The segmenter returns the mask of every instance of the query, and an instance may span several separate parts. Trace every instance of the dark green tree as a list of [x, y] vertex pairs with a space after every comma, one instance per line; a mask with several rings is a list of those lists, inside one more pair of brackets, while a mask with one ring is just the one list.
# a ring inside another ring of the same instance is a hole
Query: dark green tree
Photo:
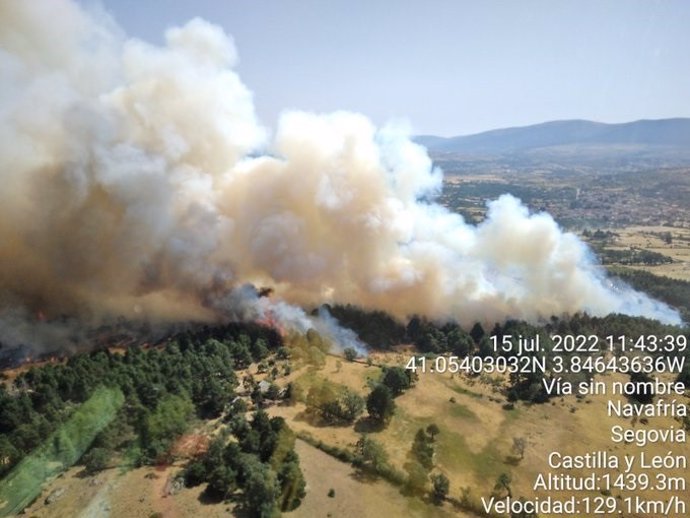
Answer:
[[274, 518], [279, 516], [280, 512], [276, 502], [280, 495], [280, 489], [278, 486], [275, 473], [266, 465], [258, 462], [248, 463], [245, 467], [245, 472], [243, 488], [243, 498], [245, 506], [249, 516], [256, 518]]
[[366, 406], [370, 417], [374, 420], [383, 424], [387, 424], [393, 415], [395, 408], [393, 397], [389, 389], [385, 385], [377, 384], [368, 396]]
[[411, 450], [411, 456], [425, 468], [427, 472], [431, 470], [433, 466], [434, 448], [432, 439], [421, 427], [415, 435], [415, 436]]
[[222, 498], [226, 498], [234, 489], [236, 485], [236, 472], [229, 466], [224, 464], [216, 465], [207, 476], [207, 483], [208, 481], [207, 491]]
[[440, 473], [431, 475], [432, 489], [432, 499], [437, 505], [443, 502], [446, 498], [449, 492], [449, 480], [444, 474]]
[[485, 335], [485, 332], [482, 326], [479, 322], [476, 322], [470, 331], [470, 335], [473, 340], [474, 340], [475, 344], [479, 344], [481, 340]]
[[203, 462], [199, 460], [194, 460], [186, 466], [183, 472], [183, 476], [186, 487], [195, 487], [207, 481], [207, 475], [205, 466]]
[[501, 473], [498, 477], [494, 486], [494, 491], [498, 493], [505, 491], [508, 497], [512, 497], [512, 492], [510, 486], [512, 479], [509, 473]]
[[96, 447], [87, 452], [81, 459], [87, 473], [91, 475], [101, 471], [106, 468], [111, 456], [111, 452], [104, 448]]
[[346, 347], [343, 352], [346, 359], [347, 360], [351, 362], [355, 360], [357, 358], [358, 354], [356, 350], [352, 347]]
[[401, 394], [412, 386], [412, 371], [397, 366], [384, 368], [381, 383], [386, 386], [394, 397]]

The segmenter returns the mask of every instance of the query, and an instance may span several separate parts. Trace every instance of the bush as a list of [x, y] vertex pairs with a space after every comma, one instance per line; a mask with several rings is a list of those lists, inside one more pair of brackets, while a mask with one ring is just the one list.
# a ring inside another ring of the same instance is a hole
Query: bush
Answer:
[[184, 482], [187, 487], [194, 487], [203, 483], [206, 479], [206, 469], [204, 465], [201, 461], [193, 461], [184, 469], [183, 474]]
[[433, 488], [432, 491], [432, 497], [435, 503], [438, 504], [442, 503], [446, 498], [449, 492], [449, 479], [445, 475], [441, 474], [433, 474], [431, 478]]
[[97, 448], [92, 449], [82, 457], [82, 461], [88, 474], [94, 474], [106, 468], [111, 455], [110, 451], [104, 448]]
[[356, 359], [358, 355], [357, 351], [353, 348], [352, 347], [348, 347], [344, 349], [344, 356], [347, 360], [351, 362], [355, 360]]

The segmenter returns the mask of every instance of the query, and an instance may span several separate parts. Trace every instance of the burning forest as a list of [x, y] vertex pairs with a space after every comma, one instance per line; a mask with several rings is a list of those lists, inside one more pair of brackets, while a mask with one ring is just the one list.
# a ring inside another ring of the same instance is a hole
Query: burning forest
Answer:
[[[491, 323], [513, 318], [535, 322], [572, 313], [641, 315], [678, 324], [678, 314], [664, 304], [607, 280], [587, 247], [574, 234], [563, 232], [547, 213], [532, 214], [514, 197], [505, 195], [489, 203], [486, 221], [474, 227], [433, 201], [442, 188], [442, 172], [434, 166], [425, 149], [411, 141], [405, 129], [392, 124], [378, 129], [363, 115], [346, 112], [325, 114], [285, 111], [274, 133], [261, 125], [255, 114], [251, 92], [234, 70], [238, 57], [231, 37], [218, 27], [199, 18], [167, 31], [162, 47], [129, 37], [103, 12], [88, 12], [69, 0], [0, 3], [0, 175], [0, 342], [7, 348], [22, 346], [39, 351], [67, 349], [88, 340], [90, 330], [123, 322], [156, 330], [187, 324], [272, 319], [296, 330], [315, 328], [346, 342], [356, 340], [325, 313], [314, 316], [302, 311], [330, 302], [386, 311], [402, 321], [414, 315], [468, 326], [477, 321]], [[275, 293], [266, 298], [252, 286], [272, 286]]]

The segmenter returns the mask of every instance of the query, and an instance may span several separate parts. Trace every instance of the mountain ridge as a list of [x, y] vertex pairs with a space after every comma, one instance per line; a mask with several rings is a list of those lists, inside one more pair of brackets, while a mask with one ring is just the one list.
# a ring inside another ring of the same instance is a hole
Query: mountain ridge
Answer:
[[604, 123], [581, 119], [555, 120], [532, 125], [495, 129], [475, 134], [449, 137], [442, 137], [431, 135], [421, 135], [414, 137], [415, 141], [433, 152], [460, 152], [490, 154], [498, 154], [574, 145], [593, 146], [617, 146], [622, 145], [679, 148], [690, 148], [690, 118], [644, 119], [623, 123]]

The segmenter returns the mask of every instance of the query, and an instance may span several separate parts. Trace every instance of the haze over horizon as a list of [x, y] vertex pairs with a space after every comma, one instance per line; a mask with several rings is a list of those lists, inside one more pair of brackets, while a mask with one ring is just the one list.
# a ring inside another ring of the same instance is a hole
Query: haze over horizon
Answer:
[[690, 3], [679, 1], [659, 2], [614, 0], [607, 2], [576, 1], [548, 2], [533, 0], [518, 3], [449, 1], [377, 3], [297, 1], [293, 0], [254, 2], [209, 0], [141, 3], [130, 0], [79, 0], [84, 5], [109, 12], [128, 34], [159, 45], [164, 30], [199, 16], [223, 27], [235, 40], [240, 59], [237, 69], [253, 93], [258, 116], [264, 125], [273, 129], [283, 109], [329, 112], [342, 109], [365, 114], [379, 125], [393, 119], [407, 120], [413, 133], [445, 136], [466, 135], [494, 129], [529, 125], [553, 120], [582, 119], [611, 123], [690, 116], [688, 53], [690, 49]]

